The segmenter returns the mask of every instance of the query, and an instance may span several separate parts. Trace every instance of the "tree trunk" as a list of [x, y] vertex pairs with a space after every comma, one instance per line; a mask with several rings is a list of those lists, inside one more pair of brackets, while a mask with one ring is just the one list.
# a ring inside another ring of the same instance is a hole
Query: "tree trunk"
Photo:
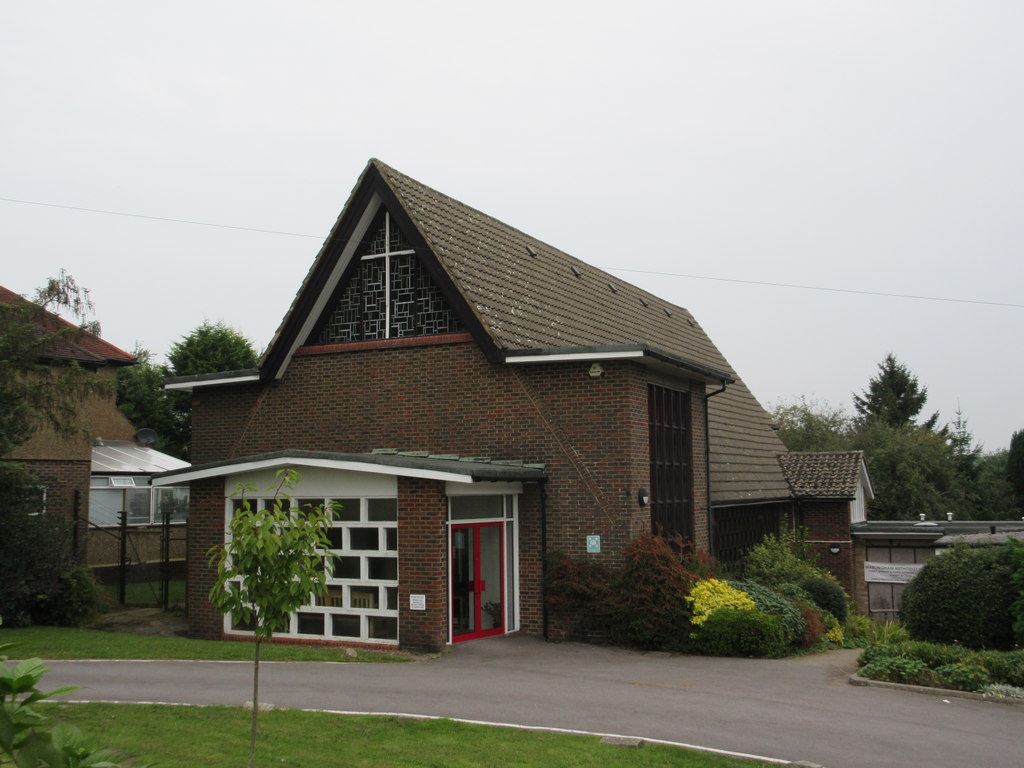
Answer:
[[259, 702], [258, 698], [259, 688], [259, 670], [261, 638], [257, 634], [255, 642], [254, 667], [251, 728], [248, 762], [247, 764], [248, 768], [253, 768], [254, 762], [255, 747], [257, 728], [257, 720], [259, 708]]

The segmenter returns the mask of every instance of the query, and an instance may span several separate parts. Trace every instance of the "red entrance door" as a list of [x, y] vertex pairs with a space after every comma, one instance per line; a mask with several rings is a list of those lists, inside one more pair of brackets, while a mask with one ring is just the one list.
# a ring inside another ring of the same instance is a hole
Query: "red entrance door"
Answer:
[[503, 633], [505, 629], [503, 522], [455, 524], [451, 528], [451, 606], [452, 638], [454, 642]]

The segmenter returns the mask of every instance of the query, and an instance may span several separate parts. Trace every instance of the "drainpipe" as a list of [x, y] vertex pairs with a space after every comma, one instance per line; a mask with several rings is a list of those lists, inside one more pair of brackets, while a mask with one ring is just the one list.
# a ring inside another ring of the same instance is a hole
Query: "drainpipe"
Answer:
[[720, 389], [705, 394], [704, 403], [705, 450], [706, 499], [708, 520], [709, 520], [709, 554], [713, 555], [715, 551], [716, 527], [716, 522], [712, 513], [711, 496], [710, 438], [709, 419], [709, 408], [708, 401], [713, 397], [723, 393], [727, 388], [727, 382], [723, 379]]
[[547, 532], [546, 491], [546, 481], [539, 481], [540, 495], [541, 540], [542, 574], [541, 588], [542, 608], [542, 630], [544, 639], [548, 641], [549, 631], [549, 618], [548, 605], [546, 599], [546, 591], [548, 571]]

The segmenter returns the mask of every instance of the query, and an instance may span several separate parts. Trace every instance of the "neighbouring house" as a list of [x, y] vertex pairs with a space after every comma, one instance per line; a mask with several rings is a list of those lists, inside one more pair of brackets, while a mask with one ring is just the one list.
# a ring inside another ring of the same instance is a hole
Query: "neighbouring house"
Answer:
[[[43, 361], [58, 365], [73, 363], [95, 373], [98, 379], [111, 382], [109, 393], [89, 398], [79, 404], [74, 422], [82, 430], [74, 435], [59, 434], [47, 425], [41, 426], [30, 439], [15, 448], [5, 459], [20, 462], [30, 469], [45, 488], [45, 512], [73, 522], [74, 555], [79, 562], [85, 563], [93, 441], [97, 437], [120, 440], [131, 440], [136, 430], [116, 408], [114, 382], [118, 368], [136, 363], [134, 356], [90, 333], [78, 331], [61, 336], [46, 353]], [[75, 326], [56, 315], [47, 312], [44, 319], [49, 323], [40, 325], [41, 334]], [[0, 286], [0, 302], [11, 305], [28, 302], [25, 298]]]
[[[91, 566], [103, 562], [109, 548], [108, 536], [96, 536], [100, 528], [121, 526], [121, 509], [127, 510], [127, 522], [134, 527], [152, 524], [153, 502], [175, 505], [174, 521], [187, 517], [187, 488], [149, 489], [149, 477], [154, 473], [189, 466], [184, 462], [150, 448], [146, 442], [152, 442], [152, 430], [137, 430], [116, 407], [115, 381], [119, 367], [136, 364], [135, 357], [94, 334], [83, 331], [49, 311], [40, 317], [40, 333], [61, 333], [40, 360], [57, 366], [72, 363], [94, 373], [99, 380], [110, 382], [109, 390], [80, 402], [73, 420], [78, 431], [65, 435], [44, 424], [29, 439], [2, 458], [24, 464], [44, 486], [44, 512], [72, 522], [73, 551], [77, 561]], [[0, 286], [0, 302], [10, 305], [28, 303], [24, 297]]]
[[[206, 598], [215, 580], [206, 552], [223, 540], [240, 483], [272, 489], [276, 470], [292, 466], [302, 474], [293, 497], [299, 505], [338, 501], [342, 510], [331, 531], [333, 570], [327, 594], [297, 612], [278, 636], [299, 642], [333, 641], [437, 650], [448, 643], [514, 631], [555, 636], [559, 631], [544, 609], [544, 556], [555, 552], [613, 562], [630, 540], [650, 530], [679, 535], [728, 560], [773, 531], [793, 507], [793, 493], [776, 456], [784, 450], [764, 410], [691, 314], [373, 160], [366, 166], [257, 369], [172, 379], [167, 387], [192, 392], [193, 466], [156, 476], [154, 484], [190, 484], [188, 615], [192, 635], [213, 638], [247, 635], [246, 628], [217, 613]], [[269, 503], [273, 490], [248, 496], [257, 504]]]
[[851, 596], [856, 592], [859, 573], [856, 569], [851, 525], [866, 520], [867, 503], [874, 495], [862, 450], [840, 452], [801, 452], [781, 453], [778, 458], [792, 492], [793, 502], [791, 521], [794, 529], [800, 532], [817, 563], [831, 572]]

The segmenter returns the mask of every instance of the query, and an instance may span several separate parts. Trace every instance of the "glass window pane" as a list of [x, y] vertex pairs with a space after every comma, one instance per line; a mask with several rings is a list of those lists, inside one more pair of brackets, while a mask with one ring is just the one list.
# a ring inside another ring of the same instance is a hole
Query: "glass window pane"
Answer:
[[115, 526], [120, 524], [120, 515], [123, 493], [118, 489], [96, 489], [90, 491], [89, 523], [99, 526]]
[[335, 550], [340, 550], [344, 548], [343, 539], [343, 529], [339, 527], [334, 527], [327, 530], [327, 537], [330, 543], [328, 548]]
[[398, 547], [397, 541], [398, 539], [398, 533], [396, 528], [385, 528], [386, 540], [385, 548], [389, 551], [397, 551]]
[[149, 524], [151, 521], [151, 491], [147, 488], [129, 488], [124, 489], [125, 495], [125, 500], [128, 512], [128, 524]]
[[336, 636], [357, 637], [361, 636], [361, 617], [357, 615], [344, 615], [338, 614], [332, 616], [332, 634]]
[[231, 623], [231, 629], [250, 632], [255, 630], [255, 624], [251, 621], [238, 621], [233, 619]]
[[171, 523], [187, 522], [189, 507], [189, 487], [164, 487], [156, 489], [156, 501], [157, 507], [154, 522], [162, 524], [164, 520], [164, 515], [167, 514]]
[[341, 499], [331, 499], [339, 505], [334, 519], [338, 521], [347, 522], [360, 521], [360, 499], [345, 498]]
[[338, 579], [361, 579], [360, 557], [351, 555], [346, 555], [341, 557], [335, 556], [333, 566], [333, 578]]
[[325, 630], [325, 618], [324, 614], [316, 613], [305, 613], [301, 612], [297, 614], [298, 623], [297, 632], [300, 634], [308, 634], [323, 635]]
[[387, 602], [386, 608], [390, 610], [398, 610], [398, 587], [385, 587]]
[[384, 617], [372, 616], [368, 617], [369, 627], [369, 637], [375, 639], [386, 639], [397, 640], [397, 618], [389, 617]]
[[294, 506], [306, 513], [310, 512], [317, 508], [322, 506], [325, 501], [321, 498], [304, 498], [296, 501]]
[[344, 606], [344, 588], [339, 586], [328, 586], [326, 592], [322, 595], [318, 596], [315, 603], [322, 606], [339, 608]]
[[398, 576], [398, 562], [397, 558], [390, 558], [368, 557], [368, 578], [374, 580], [397, 580]]
[[456, 496], [450, 498], [450, 520], [456, 520], [502, 518], [504, 514], [503, 496]]
[[395, 521], [398, 519], [397, 508], [397, 499], [368, 499], [368, 521]]
[[377, 550], [380, 548], [379, 543], [379, 528], [349, 528], [350, 542], [350, 549], [357, 550]]
[[350, 603], [352, 608], [369, 609], [375, 609], [379, 607], [379, 597], [377, 588], [373, 587], [358, 588], [353, 587], [350, 594], [351, 598]]

